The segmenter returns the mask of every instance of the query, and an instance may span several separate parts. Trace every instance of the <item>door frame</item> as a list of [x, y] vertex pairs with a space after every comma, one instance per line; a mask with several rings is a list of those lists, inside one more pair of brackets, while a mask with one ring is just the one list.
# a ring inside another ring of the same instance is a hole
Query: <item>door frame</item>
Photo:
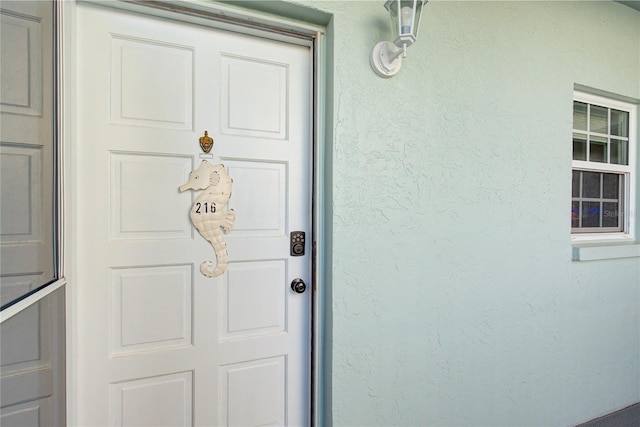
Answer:
[[[325, 357], [330, 346], [326, 340], [325, 313], [328, 306], [326, 300], [330, 294], [327, 288], [331, 286], [329, 238], [330, 228], [327, 199], [330, 189], [330, 179], [327, 173], [331, 154], [326, 149], [328, 114], [327, 104], [328, 60], [327, 38], [331, 15], [299, 5], [278, 2], [242, 1], [242, 8], [233, 4], [202, 0], [180, 1], [110, 0], [108, 6], [143, 14], [236, 31], [294, 43], [296, 38], [311, 41], [313, 65], [312, 72], [312, 196], [312, 225], [311, 344], [311, 386], [309, 391], [312, 427], [325, 425], [325, 395], [329, 389]], [[74, 102], [76, 90], [75, 68], [77, 63], [76, 43], [76, 3], [58, 0], [59, 14], [61, 65], [60, 111], [62, 154], [63, 191], [62, 228], [64, 246], [62, 251], [67, 283], [66, 304], [66, 321], [67, 425], [77, 425], [77, 412], [75, 395], [77, 391], [76, 359], [80, 357], [76, 343], [77, 330], [75, 321], [78, 305], [75, 278], [77, 274], [77, 254], [73, 243], [78, 237], [73, 226], [77, 214], [76, 183], [79, 176], [79, 166], [75, 154], [78, 142], [74, 133], [76, 114]], [[104, 5], [104, 0], [76, 0], [83, 2], [99, 2]]]

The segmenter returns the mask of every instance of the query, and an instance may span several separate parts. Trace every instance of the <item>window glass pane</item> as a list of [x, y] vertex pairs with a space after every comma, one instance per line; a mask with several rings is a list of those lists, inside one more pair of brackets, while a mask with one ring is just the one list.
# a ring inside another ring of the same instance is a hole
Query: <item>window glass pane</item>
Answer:
[[587, 104], [582, 102], [574, 101], [573, 118], [573, 129], [587, 131]]
[[586, 135], [584, 135], [573, 133], [573, 160], [587, 160], [587, 142]]
[[580, 202], [578, 201], [572, 201], [571, 220], [571, 228], [575, 228], [579, 227], [579, 220], [580, 216], [579, 209]]
[[623, 140], [611, 139], [610, 146], [610, 163], [615, 164], [628, 165], [628, 142]]
[[[2, 90], [0, 94], [0, 247], [0, 291], [3, 309], [28, 294], [55, 280], [57, 276], [56, 243], [56, 179], [55, 160], [56, 156], [54, 70], [54, 14], [53, 1], [2, 1], [0, 19], [0, 49], [1, 55], [0, 86]], [[10, 300], [3, 295], [13, 295]]]
[[585, 198], [600, 198], [600, 188], [601, 174], [596, 172], [592, 172], [582, 171], [583, 178], [582, 197]]
[[580, 197], [580, 171], [574, 171], [576, 170], [572, 171], [572, 197]]
[[619, 203], [615, 202], [603, 202], [603, 210], [602, 227], [619, 227], [620, 221], [620, 215], [623, 213], [619, 211]]
[[610, 134], [618, 136], [628, 137], [628, 119], [629, 113], [613, 109], [611, 111], [611, 129]]
[[607, 139], [602, 137], [596, 137], [592, 136], [590, 139], [589, 148], [589, 161], [600, 162], [607, 163]]
[[608, 110], [607, 108], [595, 105], [590, 105], [590, 132], [604, 133], [604, 134], [608, 133]]
[[[631, 155], [637, 141], [629, 139], [634, 132], [632, 125], [632, 114], [627, 110], [611, 108], [607, 100], [603, 99], [598, 105], [585, 102], [573, 101], [573, 112], [572, 155], [574, 167], [581, 167], [586, 163], [592, 163], [587, 169], [594, 169], [599, 171], [572, 170], [572, 228], [574, 232], [599, 232], [624, 231], [628, 218], [625, 195], [625, 187], [629, 178], [635, 179], [633, 170], [629, 176], [628, 166], [634, 161]], [[606, 165], [620, 165], [610, 167]]]
[[603, 193], [602, 197], [605, 199], [612, 199], [619, 200], [619, 194], [620, 182], [621, 176], [617, 174], [605, 173], [603, 175]]
[[601, 214], [600, 206], [600, 202], [582, 202], [582, 227], [585, 228], [600, 227], [600, 212]]

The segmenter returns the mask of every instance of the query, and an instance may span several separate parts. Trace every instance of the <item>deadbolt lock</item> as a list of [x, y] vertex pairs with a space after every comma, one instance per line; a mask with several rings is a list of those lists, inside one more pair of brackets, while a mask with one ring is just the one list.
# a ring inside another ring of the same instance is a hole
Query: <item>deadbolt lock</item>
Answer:
[[290, 256], [301, 256], [305, 255], [305, 232], [301, 231], [294, 231], [290, 233]]

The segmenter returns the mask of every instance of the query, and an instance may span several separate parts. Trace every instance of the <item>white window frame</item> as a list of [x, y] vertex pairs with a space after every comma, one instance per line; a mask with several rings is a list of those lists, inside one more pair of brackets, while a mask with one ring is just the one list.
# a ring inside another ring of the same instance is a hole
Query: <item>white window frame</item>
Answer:
[[629, 116], [628, 157], [628, 165], [622, 165], [576, 160], [572, 160], [572, 171], [576, 170], [623, 174], [625, 182], [623, 198], [624, 214], [622, 231], [610, 232], [584, 232], [578, 233], [572, 232], [571, 237], [572, 242], [625, 241], [634, 241], [636, 236], [636, 219], [637, 213], [636, 196], [638, 175], [636, 167], [638, 142], [637, 137], [637, 105], [622, 101], [579, 91], [574, 91], [573, 101], [582, 102], [628, 112]]

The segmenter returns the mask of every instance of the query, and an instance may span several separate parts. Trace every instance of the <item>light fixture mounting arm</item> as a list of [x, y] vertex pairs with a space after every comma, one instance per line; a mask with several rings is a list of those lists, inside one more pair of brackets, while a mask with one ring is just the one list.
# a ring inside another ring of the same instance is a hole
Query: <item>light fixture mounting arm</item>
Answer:
[[370, 62], [373, 69], [380, 77], [391, 77], [398, 73], [402, 65], [402, 58], [406, 56], [406, 45], [403, 46], [403, 49], [398, 48], [394, 43], [388, 41], [378, 42], [372, 51], [370, 58]]

